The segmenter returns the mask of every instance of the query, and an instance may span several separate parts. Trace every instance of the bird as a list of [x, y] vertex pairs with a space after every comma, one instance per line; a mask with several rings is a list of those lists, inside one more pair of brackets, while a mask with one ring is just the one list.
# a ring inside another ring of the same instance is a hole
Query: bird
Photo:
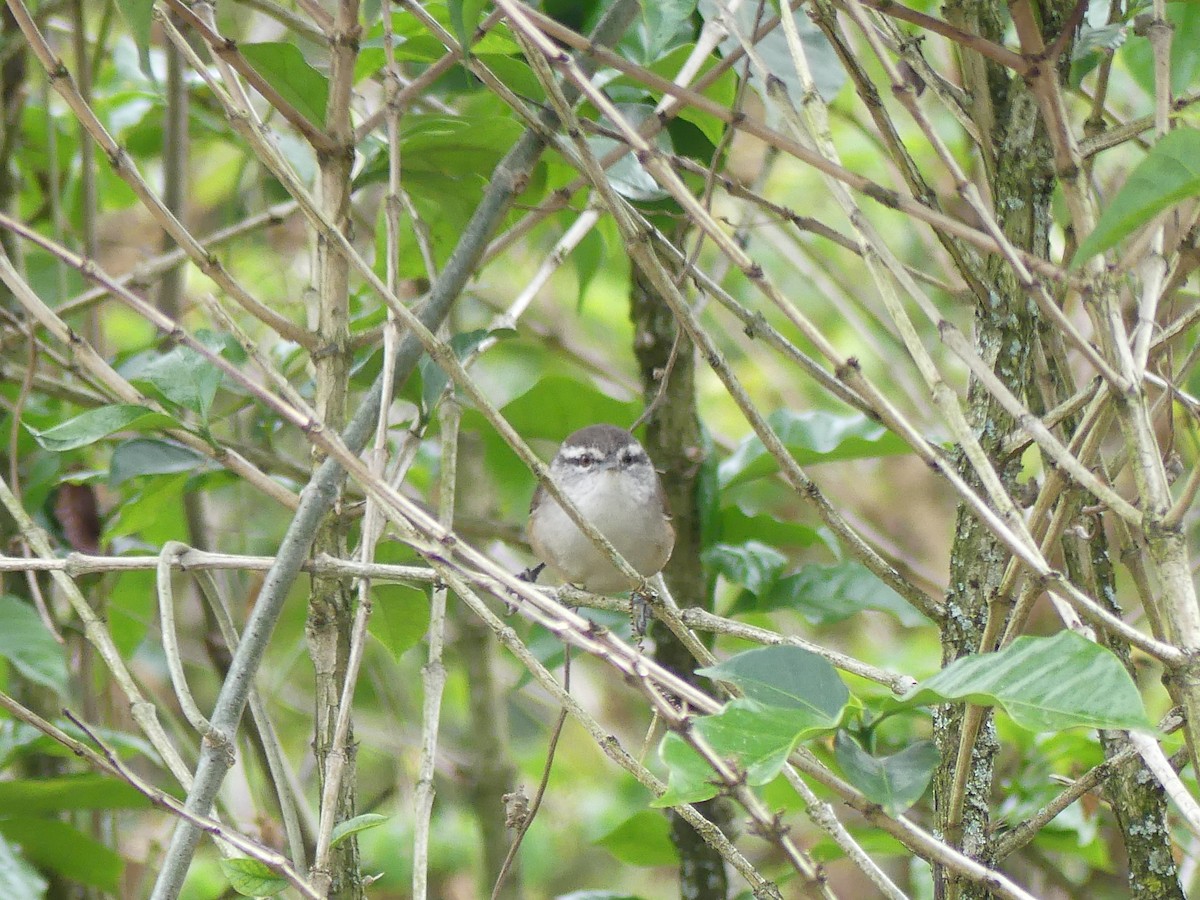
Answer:
[[[625, 560], [646, 579], [656, 575], [669, 560], [674, 546], [675, 533], [661, 479], [643, 446], [629, 431], [611, 424], [594, 424], [575, 431], [564, 440], [550, 466], [551, 478], [578, 509], [613, 545]], [[620, 571], [598, 547], [583, 533], [541, 483], [532, 497], [526, 535], [535, 554], [560, 580], [599, 594], [634, 589], [641, 584]]]

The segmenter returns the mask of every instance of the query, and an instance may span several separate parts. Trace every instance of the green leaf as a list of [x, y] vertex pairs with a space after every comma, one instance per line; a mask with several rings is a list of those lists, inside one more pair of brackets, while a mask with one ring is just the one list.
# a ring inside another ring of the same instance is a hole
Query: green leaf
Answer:
[[222, 380], [223, 374], [213, 363], [192, 348], [185, 346], [177, 346], [169, 352], [150, 361], [131, 379], [137, 382], [149, 382], [170, 402], [190, 410], [200, 416], [202, 421], [207, 422], [209, 410]]
[[483, 8], [487, 5], [487, 0], [449, 0], [448, 7], [450, 19], [454, 27], [455, 34], [463, 51], [469, 53], [471, 46], [471, 38], [479, 23]]
[[831, 664], [821, 657], [797, 647], [773, 646], [740, 653], [714, 666], [697, 669], [697, 674], [735, 685], [749, 699], [770, 707], [808, 710], [836, 723], [849, 699], [849, 691]]
[[104, 535], [105, 541], [142, 532], [144, 539], [149, 540], [145, 532], [165, 526], [175, 528], [170, 516], [177, 513], [182, 514], [182, 494], [189, 477], [186, 472], [147, 480], [136, 495], [119, 506], [115, 514], [106, 521]]
[[578, 243], [568, 256], [574, 266], [578, 282], [578, 290], [581, 300], [587, 292], [587, 288], [602, 268], [607, 254], [607, 249], [602, 229], [592, 228]]
[[626, 893], [603, 890], [581, 890], [555, 896], [554, 900], [644, 900], [639, 896]]
[[329, 91], [327, 78], [308, 63], [300, 49], [292, 43], [285, 42], [239, 43], [239, 50], [247, 60], [279, 94], [283, 99], [296, 109], [312, 124], [318, 128], [323, 128], [325, 124], [327, 100]]
[[0, 781], [0, 816], [27, 815], [86, 809], [142, 809], [151, 807], [150, 801], [125, 781], [96, 773], [85, 773], [32, 779]]
[[880, 805], [889, 816], [900, 816], [923, 796], [939, 760], [939, 752], [931, 741], [920, 741], [891, 756], [873, 757], [861, 748], [846, 731], [838, 731], [835, 740], [835, 753], [838, 763], [848, 780], [870, 800]]
[[622, 863], [638, 866], [674, 865], [678, 863], [678, 853], [671, 840], [669, 825], [664, 815], [647, 810], [641, 810], [623, 821], [594, 842], [604, 848]]
[[171, 474], [202, 471], [209, 467], [204, 457], [189, 448], [168, 441], [143, 438], [136, 438], [122, 442], [115, 447], [109, 465], [109, 484], [114, 487], [118, 486], [133, 478], [146, 475]]
[[333, 827], [330, 846], [336, 846], [351, 836], [378, 826], [387, 821], [391, 817], [373, 813], [365, 813], [339, 823]]
[[280, 876], [260, 861], [248, 858], [231, 858], [219, 860], [221, 869], [229, 880], [232, 889], [243, 896], [254, 897], [268, 897], [281, 892], [289, 886], [289, 882]]
[[1072, 727], [1153, 730], [1140, 696], [1126, 669], [1110, 651], [1068, 630], [1051, 637], [1020, 637], [1000, 652], [972, 655], [959, 659], [917, 686], [903, 700], [908, 705], [928, 705], [946, 702], [965, 701], [981, 705], [1000, 705], [1019, 726], [1031, 731], [1057, 731]]
[[[818, 410], [799, 412], [783, 409], [768, 415], [768, 422], [793, 457], [802, 466], [823, 462], [878, 457], [907, 453], [909, 449], [899, 437], [860, 415], [842, 415]], [[754, 434], [744, 440], [734, 452], [719, 465], [719, 478], [724, 487], [771, 474], [778, 470], [778, 464]]]
[[[433, 172], [458, 178], [465, 176], [478, 177], [481, 171], [489, 172], [524, 130], [513, 118], [497, 116], [494, 109], [486, 108], [462, 118], [428, 114], [416, 114], [404, 116], [401, 147], [405, 160], [405, 177], [421, 172]], [[379, 163], [386, 177], [386, 156]]]
[[721, 508], [719, 515], [719, 534], [723, 541], [732, 544], [740, 544], [755, 540], [776, 547], [790, 547], [805, 548], [815, 546], [833, 547], [829, 534], [821, 529], [787, 520], [782, 520], [766, 513], [748, 513], [735, 502]]
[[[426, 353], [421, 358], [419, 365], [422, 382], [422, 407], [427, 413], [432, 410], [434, 405], [449, 381], [448, 376]], [[479, 329], [453, 335], [449, 343], [457, 359], [461, 361], [492, 333], [486, 329]], [[514, 332], [508, 331], [500, 333], [510, 334]]]
[[[846, 80], [846, 73], [836, 53], [820, 30], [803, 11], [799, 10], [793, 15], [814, 84], [819, 94], [827, 101], [832, 101]], [[782, 29], [776, 28], [759, 41], [755, 48], [768, 73], [782, 82], [787, 89], [792, 102], [798, 104], [802, 98], [802, 86]], [[748, 36], [754, 33], [756, 24], [760, 24], [756, 4], [749, 3], [739, 5], [733, 16], [737, 31]], [[715, 0], [700, 0], [698, 10], [705, 22], [720, 22], [721, 5]], [[727, 56], [741, 49], [741, 42], [736, 34], [726, 32], [727, 36], [722, 40], [718, 48], [722, 56]], [[752, 70], [750, 82], [766, 100], [767, 95], [758, 72]], [[769, 120], [778, 114], [769, 110]]]
[[697, 0], [642, 0], [642, 13], [646, 26], [646, 36], [648, 53], [652, 58], [656, 57], [681, 35], [691, 36], [691, 17], [696, 9]]
[[[8, 768], [19, 758], [27, 758], [33, 755], [53, 756], [67, 759], [75, 756], [71, 750], [32, 727], [12, 720], [0, 722], [0, 770]], [[92, 734], [85, 734], [78, 726], [66, 719], [59, 719], [53, 723], [69, 735], [82, 742], [87, 743], [98, 738], [121, 759], [142, 757], [152, 765], [161, 766], [161, 761], [157, 753], [145, 739], [115, 730], [91, 726]]]
[[146, 430], [179, 427], [179, 423], [169, 416], [154, 412], [145, 407], [126, 404], [118, 404], [87, 411], [61, 424], [41, 432], [27, 425], [25, 426], [42, 448], [55, 452], [62, 452], [89, 445], [117, 431], [128, 430]]
[[28, 817], [0, 818], [0, 832], [10, 843], [19, 845], [28, 860], [41, 868], [61, 875], [67, 879], [114, 893], [118, 891], [123, 870], [123, 861], [117, 853], [71, 825], [55, 819]]
[[1083, 240], [1071, 262], [1071, 268], [1077, 268], [1093, 256], [1114, 246], [1161, 212], [1186, 199], [1200, 195], [1200, 130], [1192, 128], [1179, 128], [1160, 139], [1130, 174], [1118, 192], [1104, 208], [1094, 230]]
[[757, 597], [773, 585], [787, 563], [787, 557], [771, 547], [756, 541], [748, 541], [740, 545], [717, 544], [704, 551], [702, 557], [704, 564], [735, 584], [741, 585]]
[[[627, 153], [606, 169], [606, 175], [614, 190], [630, 200], [641, 202], [656, 201], [666, 198], [669, 194], [640, 162], [636, 155]], [[623, 119], [636, 129], [646, 120], [656, 116], [654, 105], [646, 103], [617, 103], [617, 107]], [[615, 148], [624, 146], [622, 142], [606, 135], [595, 135], [587, 138], [587, 144], [598, 158], [602, 158]], [[672, 154], [674, 150], [669, 132], [659, 131], [651, 139], [662, 154]], [[609, 130], [617, 130], [617, 126], [608, 117], [602, 117], [601, 123]]]
[[693, 723], [698, 732], [722, 758], [732, 758], [745, 769], [748, 783], [755, 786], [765, 784], [775, 778], [799, 741], [834, 730], [841, 716], [841, 707], [833, 714], [811, 708], [768, 706], [750, 699], [741, 698], [730, 701], [718, 714], [696, 718]]
[[717, 795], [719, 791], [713, 781], [715, 774], [708, 764], [684, 739], [674, 732], [668, 732], [660, 743], [659, 752], [660, 758], [668, 770], [668, 784], [664, 793], [649, 804], [655, 808], [664, 808], [685, 803], [694, 803], [709, 799]]
[[[28, 680], [51, 689], [61, 696], [68, 692], [68, 675], [64, 648], [55, 639], [32, 606], [11, 595], [0, 595], [0, 655]], [[0, 797], [5, 784], [0, 781]]]
[[[799, 741], [833, 730], [839, 722], [850, 694], [828, 662], [797, 647], [772, 647], [740, 654], [717, 666], [696, 670], [699, 674], [737, 685], [746, 696], [729, 701], [719, 713], [694, 719], [693, 727], [721, 758], [731, 758], [744, 768], [749, 784], [759, 786], [774, 779]], [[668, 732], [660, 746], [660, 757], [669, 770], [667, 791], [651, 805], [664, 806], [707, 799], [718, 794], [714, 773], [705, 760], [679, 735]]]
[[[116, 6], [129, 29], [139, 50], [139, 56], [146, 60], [151, 40], [153, 21], [153, 0], [116, 0]], [[143, 71], [149, 72], [148, 67], [143, 64]]]
[[404, 584], [372, 583], [371, 588], [373, 606], [368, 628], [371, 634], [387, 647], [394, 658], [398, 659], [421, 641], [427, 631], [430, 619], [430, 604], [428, 596], [425, 592]]
[[48, 886], [46, 880], [24, 859], [15, 852], [11, 843], [0, 836], [0, 895], [10, 900], [43, 900]]
[[827, 624], [845, 619], [867, 609], [882, 610], [893, 614], [905, 627], [914, 627], [929, 623], [925, 617], [858, 561], [849, 561], [831, 565], [807, 564], [797, 573], [778, 579], [765, 595], [760, 595], [753, 608], [761, 610], [794, 609], [814, 624]]
[[552, 375], [538, 380], [529, 390], [503, 407], [504, 416], [525, 439], [543, 438], [560, 441], [574, 431], [587, 425], [602, 422], [621, 424], [632, 422], [641, 410], [638, 402], [618, 400], [604, 393], [589, 383], [565, 376]]
[[[1191, 0], [1166, 3], [1167, 18], [1174, 31], [1171, 41], [1170, 80], [1172, 93], [1176, 98], [1194, 89], [1197, 78], [1200, 74], [1200, 5]], [[1155, 94], [1154, 55], [1148, 38], [1144, 35], [1133, 37], [1126, 45], [1120, 57], [1139, 85], [1151, 96]]]

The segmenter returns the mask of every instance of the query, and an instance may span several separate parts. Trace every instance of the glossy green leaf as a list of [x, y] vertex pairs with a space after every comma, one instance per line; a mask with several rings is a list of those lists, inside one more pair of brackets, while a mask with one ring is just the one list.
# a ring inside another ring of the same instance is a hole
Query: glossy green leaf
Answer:
[[664, 808], [681, 804], [699, 802], [716, 796], [719, 792], [713, 781], [715, 774], [707, 763], [684, 739], [674, 732], [668, 732], [660, 743], [659, 754], [668, 771], [668, 784], [666, 790], [649, 805], [655, 808]]
[[705, 550], [702, 556], [705, 565], [731, 582], [742, 586], [756, 596], [768, 590], [775, 582], [787, 564], [787, 557], [771, 547], [756, 541], [748, 541], [740, 545], [717, 544]]
[[664, 815], [648, 810], [642, 810], [627, 818], [593, 843], [604, 848], [622, 863], [638, 866], [674, 865], [678, 863], [678, 853], [671, 840], [669, 825]]
[[903, 699], [908, 705], [929, 705], [946, 702], [966, 701], [981, 705], [1000, 705], [1019, 726], [1032, 731], [1056, 731], [1073, 727], [1152, 730], [1138, 690], [1123, 665], [1112, 652], [1068, 630], [1051, 637], [1020, 637], [1000, 652], [970, 655], [957, 660], [919, 685]]
[[761, 610], [794, 609], [814, 624], [826, 624], [842, 620], [868, 609], [885, 611], [894, 615], [904, 626], [913, 627], [929, 623], [925, 617], [858, 561], [849, 561], [830, 565], [807, 564], [798, 572], [778, 579], [765, 595], [760, 595], [753, 607]]
[[10, 843], [18, 845], [26, 859], [43, 869], [88, 886], [115, 893], [119, 888], [124, 865], [120, 856], [113, 850], [68, 823], [56, 819], [21, 816], [0, 819], [0, 832]]
[[117, 431], [130, 430], [147, 430], [178, 427], [179, 423], [167, 415], [154, 412], [145, 407], [127, 404], [118, 404], [87, 411], [61, 424], [41, 432], [27, 425], [27, 429], [44, 449], [56, 452], [62, 452], [89, 445]]
[[[42, 621], [33, 606], [11, 595], [0, 595], [0, 655], [28, 680], [53, 690], [61, 696], [66, 695], [68, 688], [68, 674], [64, 647], [58, 643]], [[0, 797], [5, 783], [0, 781]]]
[[48, 884], [41, 874], [16, 852], [13, 845], [0, 835], [0, 895], [10, 900], [41, 900], [45, 897]]
[[836, 723], [849, 699], [849, 691], [831, 664], [821, 657], [797, 647], [787, 646], [770, 646], [740, 653], [714, 666], [697, 669], [697, 674], [734, 685], [748, 698], [769, 707], [807, 710]]
[[[909, 449], [900, 438], [861, 415], [844, 415], [816, 410], [801, 412], [783, 409], [768, 415], [768, 422], [793, 457], [802, 466], [823, 462], [878, 457], [907, 453]], [[755, 435], [746, 438], [731, 455], [720, 464], [719, 475], [722, 485], [728, 486], [773, 473], [778, 470], [778, 464]]]
[[332, 829], [331, 846], [335, 846], [352, 836], [376, 827], [389, 820], [390, 816], [372, 813], [365, 813], [339, 823]]
[[30, 779], [0, 781], [0, 815], [30, 815], [82, 809], [141, 809], [150, 807], [150, 801], [125, 781], [96, 773], [85, 773]]
[[149, 382], [170, 402], [198, 414], [202, 421], [207, 421], [209, 411], [223, 377], [222, 372], [200, 353], [187, 346], [177, 346], [167, 353], [149, 361], [131, 378], [136, 382]]
[[232, 889], [243, 896], [252, 897], [268, 897], [280, 893], [288, 887], [288, 881], [278, 875], [263, 863], [253, 859], [241, 857], [220, 860], [220, 867], [228, 879]]
[[1072, 267], [1078, 267], [1095, 255], [1113, 247], [1161, 212], [1186, 199], [1200, 195], [1200, 130], [1192, 128], [1178, 128], [1159, 140], [1130, 174], [1116, 195], [1105, 205], [1095, 228], [1081, 243], [1071, 263]]
[[184, 446], [163, 440], [144, 438], [136, 438], [122, 442], [115, 447], [109, 465], [109, 484], [114, 487], [118, 486], [133, 478], [146, 475], [171, 474], [201, 471], [209, 466], [206, 458]]
[[861, 748], [846, 731], [838, 731], [835, 740], [835, 753], [838, 763], [847, 779], [871, 801], [880, 805], [889, 816], [901, 815], [922, 797], [939, 761], [939, 752], [931, 741], [920, 741], [895, 754], [884, 757], [874, 757]]
[[318, 128], [324, 128], [329, 87], [326, 76], [309, 64], [300, 49], [292, 43], [286, 42], [239, 43], [239, 50], [247, 60], [279, 94], [284, 100], [296, 109], [312, 124]]

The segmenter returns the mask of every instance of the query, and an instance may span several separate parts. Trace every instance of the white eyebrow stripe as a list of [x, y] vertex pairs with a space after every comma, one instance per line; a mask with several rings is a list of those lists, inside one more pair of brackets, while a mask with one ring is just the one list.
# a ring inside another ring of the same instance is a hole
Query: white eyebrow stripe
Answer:
[[575, 446], [565, 446], [560, 449], [559, 455], [565, 460], [576, 461], [589, 456], [602, 456], [603, 454], [596, 448], [588, 446], [577, 445]]

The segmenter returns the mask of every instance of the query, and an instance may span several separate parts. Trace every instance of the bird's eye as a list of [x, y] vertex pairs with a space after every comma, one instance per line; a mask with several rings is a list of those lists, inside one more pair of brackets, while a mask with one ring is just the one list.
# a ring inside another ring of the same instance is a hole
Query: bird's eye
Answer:
[[622, 450], [620, 454], [620, 461], [622, 465], [628, 466], [633, 465], [639, 462], [644, 458], [644, 454], [636, 448], [629, 447]]
[[576, 462], [580, 467], [585, 468], [591, 467], [593, 465], [597, 462], [597, 458], [594, 454], [586, 453], [577, 457]]

